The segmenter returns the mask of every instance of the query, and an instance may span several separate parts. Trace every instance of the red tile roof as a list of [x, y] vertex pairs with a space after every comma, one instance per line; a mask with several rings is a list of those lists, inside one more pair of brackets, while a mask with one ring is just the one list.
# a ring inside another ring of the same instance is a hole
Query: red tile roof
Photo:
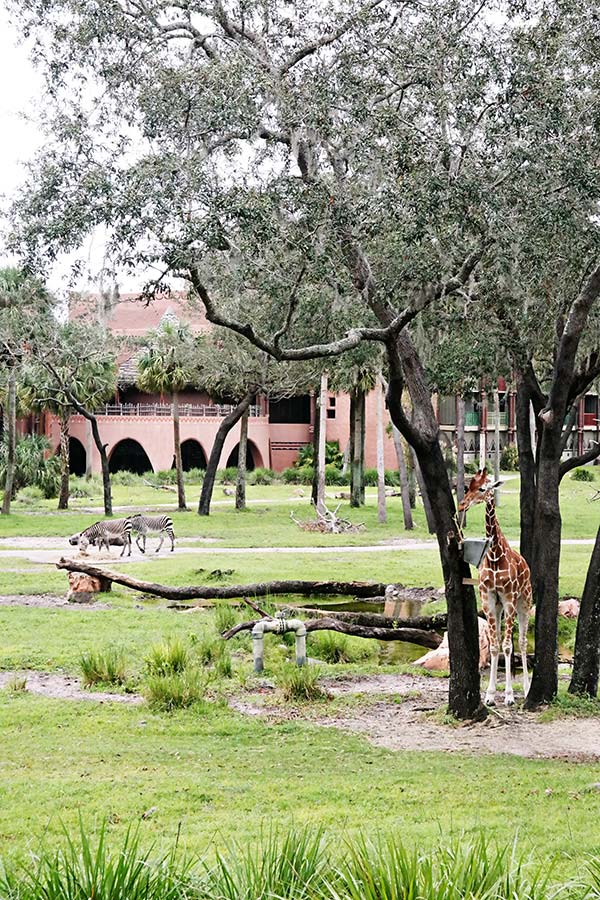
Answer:
[[190, 325], [194, 331], [207, 331], [211, 327], [201, 306], [188, 300], [185, 292], [173, 292], [148, 302], [138, 294], [131, 293], [119, 295], [115, 304], [109, 302], [107, 310], [101, 294], [71, 297], [69, 313], [71, 319], [93, 317], [101, 321], [103, 317], [103, 307], [107, 326], [114, 334], [128, 336], [141, 336], [149, 330], [157, 327], [165, 314], [171, 312], [182, 322]]

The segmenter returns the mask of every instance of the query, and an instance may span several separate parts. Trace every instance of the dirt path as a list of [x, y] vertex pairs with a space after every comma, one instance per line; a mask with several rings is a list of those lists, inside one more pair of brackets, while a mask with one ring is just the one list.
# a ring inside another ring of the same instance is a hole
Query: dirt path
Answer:
[[[533, 758], [561, 758], [573, 761], [600, 762], [600, 719], [560, 719], [547, 723], [539, 722], [539, 714], [525, 712], [518, 707], [493, 709], [485, 721], [461, 726], [439, 723], [447, 701], [447, 680], [413, 675], [383, 675], [361, 676], [325, 682], [327, 689], [336, 697], [363, 694], [365, 699], [364, 705], [353, 702], [345, 709], [342, 705], [330, 714], [314, 716], [314, 707], [295, 707], [290, 714], [294, 718], [304, 718], [324, 727], [333, 727], [363, 735], [373, 744], [393, 750], [463, 752], [471, 754], [507, 754]], [[235, 698], [232, 707], [245, 714], [265, 716], [275, 720], [290, 716], [289, 710], [269, 703], [269, 695], [254, 695], [245, 699]]]
[[114, 702], [135, 705], [143, 702], [143, 697], [136, 694], [121, 694], [84, 690], [78, 679], [56, 674], [28, 670], [26, 671], [0, 672], [0, 690], [16, 680], [26, 679], [26, 691], [55, 699], [99, 702], [97, 703]]

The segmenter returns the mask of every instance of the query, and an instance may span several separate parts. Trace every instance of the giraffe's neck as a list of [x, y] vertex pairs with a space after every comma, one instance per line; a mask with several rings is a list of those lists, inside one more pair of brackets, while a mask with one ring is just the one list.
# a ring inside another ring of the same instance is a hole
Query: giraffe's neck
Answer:
[[485, 519], [486, 537], [491, 538], [492, 543], [487, 555], [489, 561], [499, 562], [504, 558], [506, 551], [508, 545], [497, 520], [495, 503], [493, 493], [486, 500], [486, 510]]

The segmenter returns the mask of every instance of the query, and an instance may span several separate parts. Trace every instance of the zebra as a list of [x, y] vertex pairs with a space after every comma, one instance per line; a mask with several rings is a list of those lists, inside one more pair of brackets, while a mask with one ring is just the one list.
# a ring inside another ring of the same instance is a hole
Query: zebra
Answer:
[[[146, 542], [146, 536], [149, 534], [158, 534], [160, 538], [160, 542], [156, 550], [157, 554], [163, 545], [165, 533], [168, 535], [171, 541], [171, 552], [174, 551], [175, 538], [172, 519], [168, 515], [153, 516], [149, 516], [142, 514], [134, 514], [130, 519], [132, 527], [132, 531], [136, 536], [136, 543], [141, 552], [145, 554]], [[143, 546], [139, 543], [142, 538]]]
[[98, 521], [82, 531], [70, 537], [69, 541], [70, 545], [78, 545], [81, 551], [85, 553], [89, 544], [97, 545], [100, 552], [104, 544], [109, 552], [111, 543], [123, 543], [123, 549], [121, 553], [122, 557], [128, 547], [128, 556], [131, 556], [131, 538], [132, 524], [130, 518]]

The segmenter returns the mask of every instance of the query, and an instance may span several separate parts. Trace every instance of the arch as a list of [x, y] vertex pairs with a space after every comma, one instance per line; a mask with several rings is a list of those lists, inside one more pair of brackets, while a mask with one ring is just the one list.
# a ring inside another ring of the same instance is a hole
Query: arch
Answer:
[[[256, 468], [264, 466], [260, 452], [252, 440], [248, 440], [247, 443], [246, 466], [248, 471], [252, 471]], [[239, 442], [229, 455], [226, 465], [228, 467], [237, 467], [238, 463]]]
[[131, 439], [123, 439], [114, 446], [110, 455], [109, 462], [109, 470], [111, 474], [120, 471], [129, 471], [137, 474], [141, 474], [153, 471], [153, 467], [147, 454], [142, 446], [138, 441]]
[[[200, 469], [205, 470], [207, 466], [207, 460], [205, 452], [201, 445], [197, 440], [190, 438], [181, 443], [182, 466], [184, 471], [188, 471], [191, 469]], [[176, 465], [173, 461], [173, 467]]]
[[81, 476], [85, 475], [86, 469], [86, 451], [81, 441], [75, 437], [69, 436], [69, 469], [70, 473], [77, 476]]

